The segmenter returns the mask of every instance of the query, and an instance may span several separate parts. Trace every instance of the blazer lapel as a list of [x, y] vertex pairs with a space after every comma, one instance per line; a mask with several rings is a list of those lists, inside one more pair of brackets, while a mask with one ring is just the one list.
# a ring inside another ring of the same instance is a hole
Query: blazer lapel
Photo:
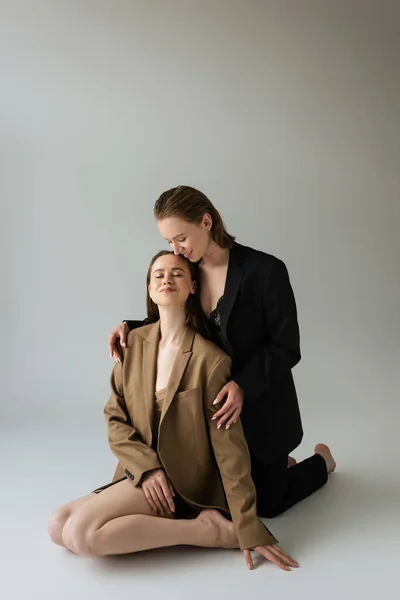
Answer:
[[156, 374], [158, 348], [160, 336], [160, 325], [157, 321], [152, 328], [148, 336], [143, 342], [143, 380], [144, 396], [146, 407], [146, 411], [148, 419], [148, 427], [144, 437], [149, 440], [150, 446], [152, 442], [152, 427], [154, 414]]
[[221, 307], [221, 328], [225, 335], [226, 334], [227, 324], [240, 287], [243, 275], [242, 264], [240, 253], [240, 246], [236, 242], [230, 251], [228, 268], [223, 300]]
[[166, 389], [160, 422], [161, 423], [173, 400], [184, 374], [187, 365], [192, 354], [192, 347], [195, 334], [194, 330], [187, 326], [184, 332], [180, 349], [177, 354], [171, 371]]

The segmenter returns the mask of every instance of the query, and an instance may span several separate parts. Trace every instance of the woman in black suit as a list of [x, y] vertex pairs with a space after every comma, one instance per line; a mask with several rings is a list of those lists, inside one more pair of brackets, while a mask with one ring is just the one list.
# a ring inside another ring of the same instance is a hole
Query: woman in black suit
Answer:
[[[257, 490], [258, 512], [262, 517], [274, 517], [308, 496], [327, 482], [328, 474], [334, 471], [336, 464], [328, 447], [322, 443], [315, 446], [315, 454], [299, 464], [288, 455], [301, 443], [303, 432], [297, 397], [291, 370], [301, 360], [296, 305], [285, 264], [274, 256], [240, 245], [227, 231], [218, 211], [203, 193], [188, 186], [179, 186], [163, 193], [155, 204], [154, 211], [160, 233], [167, 240], [175, 254], [181, 254], [197, 265], [201, 304], [208, 321], [211, 339], [232, 358], [232, 377], [216, 397], [215, 404], [225, 401], [215, 416], [218, 420], [218, 427], [232, 427], [240, 416], [252, 459], [252, 476]], [[116, 361], [120, 360], [116, 342], [118, 338], [124, 347], [128, 331], [146, 323], [146, 321], [125, 321], [109, 335], [109, 353]]]

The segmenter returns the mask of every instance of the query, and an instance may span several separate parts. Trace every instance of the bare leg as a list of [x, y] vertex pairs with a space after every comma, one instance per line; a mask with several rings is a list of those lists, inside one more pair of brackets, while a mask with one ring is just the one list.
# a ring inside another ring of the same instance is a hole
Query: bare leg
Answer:
[[65, 546], [77, 554], [89, 556], [130, 553], [149, 549], [183, 544], [190, 545], [216, 547], [239, 547], [233, 524], [215, 510], [204, 510], [196, 519], [178, 520], [159, 517], [148, 505], [141, 488], [134, 487], [130, 481], [124, 480], [98, 494], [91, 495], [68, 519], [62, 530], [62, 538]]
[[328, 474], [333, 473], [336, 467], [336, 463], [328, 446], [324, 444], [317, 444], [315, 447], [315, 453], [320, 455], [325, 459]]
[[72, 501], [58, 509], [52, 516], [49, 523], [49, 534], [52, 541], [56, 544], [65, 547], [65, 545], [62, 536], [62, 531], [69, 517], [88, 501], [95, 494], [90, 494]]
[[83, 547], [78, 548], [78, 553], [91, 556], [99, 556], [132, 553], [156, 548], [179, 545], [189, 545], [207, 547], [239, 548], [233, 524], [222, 516], [218, 511], [208, 509], [201, 512], [197, 519], [183, 519], [179, 520], [141, 515], [131, 515], [111, 520], [100, 528], [87, 531]]
[[[80, 509], [89, 501], [105, 493], [105, 490], [98, 494], [92, 493], [72, 501], [58, 509], [52, 516], [49, 523], [49, 535], [53, 542], [61, 546], [66, 547], [62, 533], [65, 526], [70, 517], [76, 513]], [[133, 501], [138, 513], [153, 515], [157, 515], [149, 506], [141, 489], [133, 487], [129, 482], [125, 480], [124, 485], [118, 489], [126, 490], [130, 491], [132, 497], [129, 497], [130, 501]], [[107, 489], [113, 489], [120, 484], [116, 484]]]

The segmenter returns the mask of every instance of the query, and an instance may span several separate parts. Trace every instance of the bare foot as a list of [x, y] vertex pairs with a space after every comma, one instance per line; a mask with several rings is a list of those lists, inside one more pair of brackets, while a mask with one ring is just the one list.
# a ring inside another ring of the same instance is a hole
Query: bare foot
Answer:
[[196, 519], [201, 525], [203, 529], [201, 536], [202, 537], [202, 541], [201, 545], [205, 547], [238, 548], [239, 545], [233, 523], [224, 517], [219, 511], [212, 509], [204, 509]]
[[328, 446], [324, 444], [317, 444], [315, 447], [315, 452], [316, 454], [320, 454], [324, 459], [326, 463], [328, 474], [334, 472], [334, 471], [336, 467], [336, 463], [334, 459]]
[[287, 467], [289, 468], [297, 464], [297, 462], [295, 458], [290, 456], [288, 458], [288, 462]]

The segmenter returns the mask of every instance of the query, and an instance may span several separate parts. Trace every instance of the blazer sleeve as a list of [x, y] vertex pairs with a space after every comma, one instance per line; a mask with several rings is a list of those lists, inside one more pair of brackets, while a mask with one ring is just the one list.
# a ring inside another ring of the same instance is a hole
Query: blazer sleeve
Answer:
[[132, 482], [136, 486], [140, 484], [142, 476], [145, 472], [158, 468], [163, 468], [156, 452], [149, 446], [143, 442], [132, 422], [124, 399], [122, 363], [115, 363], [111, 377], [111, 395], [104, 409], [104, 413], [106, 418], [108, 429], [108, 439], [111, 450], [117, 458], [124, 469], [127, 476]]
[[271, 378], [276, 379], [294, 367], [301, 360], [300, 345], [300, 338], [295, 299], [285, 264], [278, 259], [265, 280], [262, 292], [262, 304], [264, 313], [265, 335], [265, 340], [239, 369], [233, 371], [231, 378], [243, 389], [246, 400], [252, 400], [267, 392], [271, 384]]
[[130, 331], [140, 327], [144, 326], [148, 324], [148, 322], [147, 318], [143, 320], [125, 320], [122, 322], [126, 322]]
[[204, 398], [206, 418], [214, 453], [218, 466], [229, 508], [236, 531], [241, 549], [253, 548], [262, 545], [271, 545], [276, 544], [277, 540], [263, 524], [257, 515], [255, 486], [251, 477], [251, 468], [250, 457], [240, 420], [227, 430], [225, 428], [217, 429], [217, 420], [211, 421], [218, 408], [213, 406], [213, 401], [220, 390], [229, 378], [230, 372], [230, 358], [225, 355], [214, 367], [209, 376]]

